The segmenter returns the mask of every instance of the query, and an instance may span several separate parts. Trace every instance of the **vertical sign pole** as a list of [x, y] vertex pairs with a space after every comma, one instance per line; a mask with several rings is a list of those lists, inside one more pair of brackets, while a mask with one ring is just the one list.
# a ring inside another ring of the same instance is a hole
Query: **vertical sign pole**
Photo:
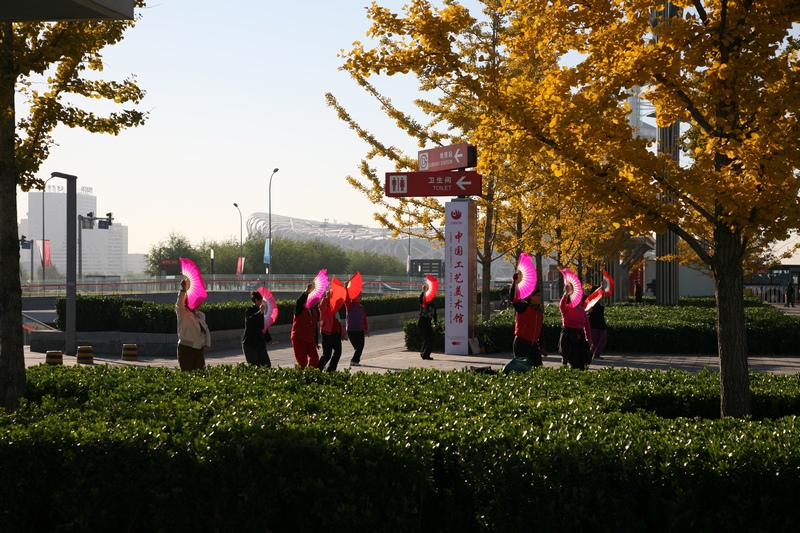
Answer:
[[474, 338], [475, 332], [477, 289], [477, 260], [476, 256], [477, 226], [477, 207], [474, 201], [467, 199], [460, 199], [445, 203], [446, 218], [445, 231], [445, 293], [446, 297], [445, 308], [445, 354], [468, 355], [470, 350], [470, 340]]

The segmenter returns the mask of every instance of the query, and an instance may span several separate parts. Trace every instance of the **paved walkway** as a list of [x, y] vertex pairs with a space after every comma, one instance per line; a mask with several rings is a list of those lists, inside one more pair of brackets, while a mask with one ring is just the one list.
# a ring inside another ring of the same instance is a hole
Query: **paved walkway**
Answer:
[[[352, 349], [346, 340], [343, 344], [343, 353], [338, 369], [382, 373], [389, 371], [420, 367], [445, 370], [460, 369], [471, 366], [481, 367], [486, 366], [499, 370], [512, 358], [511, 352], [479, 355], [448, 355], [434, 352], [432, 361], [423, 361], [418, 353], [405, 350], [403, 331], [399, 329], [377, 331], [367, 338], [360, 367], [349, 367]], [[717, 356], [700, 355], [624, 354], [607, 353], [601, 360], [593, 362], [591, 368], [596, 369], [606, 367], [666, 370], [670, 368], [694, 372], [707, 368], [713, 371], [719, 371], [719, 361]], [[751, 356], [748, 361], [752, 371], [779, 374], [800, 374], [800, 356]], [[93, 354], [94, 363], [126, 366], [156, 366], [177, 367], [177, 357], [139, 357], [137, 362], [123, 361], [120, 354]], [[273, 366], [290, 367], [296, 365], [290, 342], [282, 342], [268, 347]], [[245, 363], [245, 358], [239, 349], [209, 353], [206, 358], [208, 365]], [[44, 353], [30, 352], [26, 346], [25, 359], [27, 367], [43, 363], [47, 357]], [[545, 366], [561, 366], [561, 358], [556, 354], [543, 359]], [[775, 307], [800, 319], [800, 307], [784, 308], [781, 304]], [[65, 365], [77, 365], [76, 357], [64, 355], [62, 360]]]

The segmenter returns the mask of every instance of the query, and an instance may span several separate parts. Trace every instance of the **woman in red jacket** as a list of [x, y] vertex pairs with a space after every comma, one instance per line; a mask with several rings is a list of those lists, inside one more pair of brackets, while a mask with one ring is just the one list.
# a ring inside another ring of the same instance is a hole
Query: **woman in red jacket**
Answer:
[[296, 303], [291, 332], [291, 340], [294, 353], [298, 366], [304, 369], [308, 366], [316, 368], [319, 361], [318, 350], [317, 325], [319, 318], [318, 312], [316, 308], [306, 308], [305, 304], [311, 291], [315, 288], [313, 283], [309, 283], [305, 292], [301, 294]]

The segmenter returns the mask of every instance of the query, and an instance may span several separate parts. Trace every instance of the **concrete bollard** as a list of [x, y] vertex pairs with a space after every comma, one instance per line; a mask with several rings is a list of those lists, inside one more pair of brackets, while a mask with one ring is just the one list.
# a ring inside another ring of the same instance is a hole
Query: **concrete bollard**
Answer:
[[136, 344], [123, 344], [122, 351], [122, 361], [138, 361], [138, 348]]
[[79, 346], [77, 352], [77, 364], [93, 364], [93, 348], [90, 346]]
[[49, 365], [63, 365], [63, 353], [59, 350], [46, 351], [46, 356], [45, 363]]

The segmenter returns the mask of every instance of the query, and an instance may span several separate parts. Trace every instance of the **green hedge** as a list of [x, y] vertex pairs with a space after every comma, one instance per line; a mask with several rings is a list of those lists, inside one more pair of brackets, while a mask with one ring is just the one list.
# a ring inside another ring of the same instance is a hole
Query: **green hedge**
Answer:
[[[126, 298], [118, 296], [86, 296], [78, 295], [76, 303], [76, 331], [115, 331], [161, 333], [175, 333], [177, 324], [173, 304], [157, 304], [136, 298]], [[244, 313], [251, 302], [236, 301], [221, 303], [203, 303], [202, 308], [211, 331], [244, 328]], [[419, 310], [418, 296], [376, 296], [363, 298], [362, 303], [368, 316], [393, 314]], [[296, 300], [281, 300], [277, 302], [279, 311], [275, 325], [291, 324]], [[66, 311], [66, 299], [62, 297], [56, 300], [57, 325], [64, 330]], [[437, 296], [435, 300], [437, 307], [442, 308], [444, 304], [444, 296]]]
[[794, 503], [800, 487], [800, 382], [797, 377], [751, 373], [753, 418], [718, 420], [719, 375], [708, 372], [602, 370], [588, 373], [552, 367], [510, 376], [422, 369], [376, 374], [221, 365], [186, 374], [162, 367], [40, 366], [28, 369], [28, 398], [15, 414], [0, 414], [0, 467], [5, 481], [0, 506], [3, 531], [489, 531], [793, 531], [800, 527], [800, 508]]
[[[605, 351], [616, 353], [681, 354], [717, 354], [716, 310], [713, 298], [684, 298], [679, 306], [666, 306], [622, 303], [606, 306], [605, 313], [608, 329], [608, 340]], [[755, 355], [800, 355], [800, 320], [786, 315], [771, 305], [761, 303], [758, 299], [746, 298], [745, 313], [749, 353]], [[512, 351], [514, 314], [513, 307], [494, 313], [487, 322], [479, 321], [477, 325], [477, 335], [482, 344], [495, 347], [503, 351]], [[549, 305], [545, 307], [542, 337], [549, 353], [556, 353], [561, 326], [560, 314], [556, 305]], [[421, 345], [421, 340], [416, 330], [415, 322], [409, 321], [405, 327], [406, 347], [411, 350], [418, 350]], [[440, 350], [445, 345], [442, 337]]]

